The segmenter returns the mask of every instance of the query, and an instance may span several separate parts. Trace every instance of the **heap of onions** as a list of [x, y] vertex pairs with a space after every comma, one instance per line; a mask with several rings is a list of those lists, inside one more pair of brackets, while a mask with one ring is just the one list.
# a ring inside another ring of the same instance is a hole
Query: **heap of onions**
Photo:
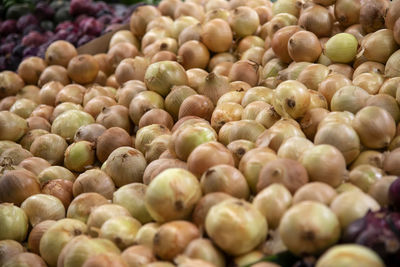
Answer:
[[[376, 266], [391, 265], [383, 248], [372, 252], [354, 245], [337, 245], [343, 234], [369, 212], [379, 211], [392, 218], [394, 227], [398, 227], [396, 176], [400, 175], [400, 1], [378, 0], [278, 0], [273, 3], [267, 0], [216, 0], [200, 1], [162, 0], [158, 6], [147, 5], [138, 7], [131, 15], [129, 30], [116, 30], [108, 44], [108, 51], [95, 55], [84, 54], [66, 41], [56, 41], [49, 46], [43, 59], [37, 57], [25, 58], [16, 72], [0, 72], [0, 266], [14, 266], [28, 263], [40, 266], [225, 266], [232, 263], [241, 266], [276, 266], [262, 261], [268, 255], [287, 251], [301, 258], [295, 265], [307, 265], [310, 259], [319, 267], [358, 259], [357, 264]], [[376, 230], [376, 224], [367, 222], [368, 234]], [[376, 240], [367, 239], [364, 244], [374, 248]], [[393, 243], [384, 236], [385, 247]]]

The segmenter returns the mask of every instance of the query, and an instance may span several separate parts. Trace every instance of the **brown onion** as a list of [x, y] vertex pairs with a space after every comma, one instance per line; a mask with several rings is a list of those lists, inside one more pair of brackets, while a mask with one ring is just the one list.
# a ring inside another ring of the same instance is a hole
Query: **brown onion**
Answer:
[[17, 97], [15, 96], [6, 96], [8, 97], [4, 97], [1, 101], [0, 99], [0, 111], [8, 111], [13, 104], [14, 104], [17, 99]]
[[40, 254], [39, 248], [40, 244], [40, 241], [43, 235], [51, 226], [55, 224], [56, 221], [52, 220], [46, 220], [39, 223], [33, 227], [29, 235], [28, 240], [28, 246], [29, 250], [33, 252], [33, 253]]
[[294, 205], [303, 201], [312, 201], [319, 202], [326, 205], [330, 205], [330, 204], [337, 195], [337, 193], [334, 188], [327, 184], [322, 182], [312, 182], [306, 184], [299, 188], [293, 196], [293, 205]]
[[102, 162], [106, 160], [113, 150], [119, 147], [124, 146], [132, 146], [132, 141], [128, 133], [124, 129], [117, 127], [113, 127], [106, 130], [103, 134], [98, 137], [96, 147], [96, 154], [98, 159]]
[[70, 204], [67, 211], [67, 217], [82, 221], [82, 222], [86, 223], [89, 216], [91, 212], [95, 207], [103, 205], [109, 203], [109, 202], [106, 198], [99, 194], [94, 192], [89, 192], [91, 193], [87, 193], [79, 194], [81, 195], [75, 197]]
[[232, 66], [229, 73], [229, 80], [232, 81], [242, 81], [246, 82], [252, 86], [256, 86], [258, 83], [259, 74], [258, 71], [258, 65], [255, 63], [248, 60], [242, 60], [235, 62]]
[[288, 42], [291, 37], [292, 36], [297, 32], [301, 30], [300, 26], [294, 25], [292, 26], [288, 26], [281, 29], [276, 32], [271, 40], [271, 46], [274, 52], [282, 61], [286, 63], [291, 63], [292, 59], [289, 54], [288, 49]]
[[92, 169], [86, 171], [78, 176], [73, 185], [73, 193], [74, 197], [75, 197], [83, 193], [94, 192], [98, 193], [102, 195], [108, 199], [112, 199], [113, 194], [115, 190], [115, 186], [113, 180], [104, 172], [98, 169]]
[[366, 33], [374, 32], [385, 27], [385, 19], [386, 13], [389, 7], [389, 2], [382, 0], [376, 0], [372, 1], [368, 0], [363, 0], [360, 10], [360, 23]]
[[157, 160], [155, 160], [152, 162], [147, 166], [143, 175], [143, 183], [147, 185], [159, 174], [163, 171], [169, 168], [180, 168], [187, 169], [187, 164], [184, 162], [177, 159], [161, 158]]
[[61, 179], [56, 179], [48, 182], [43, 185], [42, 189], [42, 193], [54, 196], [61, 200], [66, 210], [71, 202], [73, 198], [72, 187], [73, 189], [73, 182], [67, 180]]
[[47, 66], [46, 62], [41, 58], [32, 56], [34, 57], [25, 58], [19, 65], [17, 71], [18, 75], [23, 79], [26, 84], [32, 84], [36, 85], [42, 72]]
[[329, 75], [319, 84], [318, 88], [318, 92], [319, 92], [325, 97], [328, 102], [329, 103], [330, 103], [332, 98], [336, 91], [337, 91], [343, 87], [349, 85], [351, 85], [351, 80], [343, 75], [338, 73], [333, 73]]
[[34, 156], [43, 158], [48, 161], [51, 165], [55, 165], [61, 163], [64, 158], [64, 153], [68, 146], [67, 142], [61, 137], [55, 134], [43, 134], [45, 135], [38, 136], [33, 142], [30, 147], [30, 151]]
[[308, 31], [313, 32], [316, 36], [321, 37], [329, 37], [332, 32], [332, 28], [334, 20], [328, 9], [322, 6], [314, 4], [309, 5], [305, 4], [301, 13], [298, 21], [299, 25]]
[[213, 19], [204, 24], [201, 35], [201, 40], [207, 47], [207, 48], [213, 52], [224, 52], [228, 50], [231, 46], [232, 41], [233, 37], [231, 28], [227, 22], [221, 19], [217, 18], [218, 19]]
[[215, 105], [220, 97], [227, 92], [230, 91], [229, 82], [228, 78], [224, 76], [211, 72], [206, 76], [204, 81], [199, 87], [197, 91], [201, 94], [202, 94], [210, 98], [213, 104]]
[[317, 132], [318, 127], [320, 122], [322, 121], [329, 112], [328, 110], [321, 108], [315, 108], [307, 110], [300, 122], [301, 127], [304, 133], [310, 140], [314, 140], [314, 137]]
[[310, 62], [314, 62], [319, 57], [322, 52], [321, 46], [317, 36], [313, 33], [308, 31], [300, 31], [293, 34], [288, 41], [288, 52], [290, 56], [294, 61], [298, 62], [303, 61]]
[[156, 7], [152, 6], [143, 6], [136, 9], [135, 8], [135, 12], [132, 13], [130, 20], [130, 28], [132, 33], [140, 37], [144, 35], [147, 25], [150, 21], [157, 17], [161, 16], [160, 12]]
[[210, 56], [207, 47], [200, 42], [195, 40], [191, 40], [191, 41], [186, 42], [182, 45], [180, 47], [178, 51], [178, 62], [182, 64], [182, 65], [185, 69], [196, 68], [205, 68], [208, 64]]
[[129, 111], [128, 108], [122, 105], [113, 105], [108, 107], [104, 107], [99, 115], [97, 116], [96, 121], [97, 123], [101, 124], [107, 128], [115, 127], [119, 127], [125, 130], [129, 133], [132, 127], [129, 115]]
[[51, 165], [49, 162], [44, 159], [37, 157], [28, 157], [19, 163], [19, 167], [20, 166], [29, 171], [33, 173], [37, 176], [45, 169], [48, 167], [52, 166]]
[[384, 155], [383, 170], [385, 170], [385, 172], [391, 175], [398, 175], [400, 174], [399, 161], [400, 148], [398, 148]]
[[0, 180], [0, 201], [3, 202], [14, 203], [15, 205], [19, 205], [26, 199], [32, 195], [39, 194], [40, 192], [40, 187], [35, 175], [29, 171], [22, 169], [24, 170], [12, 170], [7, 172], [3, 174]]
[[51, 130], [51, 124], [45, 119], [41, 117], [34, 116], [26, 119], [27, 122], [29, 127], [29, 130], [40, 129], [50, 132]]
[[115, 71], [115, 75], [116, 79], [119, 84], [123, 84], [128, 81], [133, 80], [138, 80], [143, 81], [147, 67], [150, 63], [148, 59], [141, 57], [137, 56], [133, 58], [126, 58], [121, 61], [117, 66]]
[[21, 207], [25, 212], [29, 219], [30, 223], [33, 227], [39, 223], [46, 220], [59, 220], [65, 218], [65, 209], [61, 201], [57, 198], [51, 195], [43, 194], [37, 194], [27, 198], [21, 205]]
[[345, 86], [340, 89], [333, 94], [330, 105], [332, 111], [347, 111], [351, 112], [355, 114], [366, 105], [367, 98], [371, 95], [363, 89], [357, 86], [348, 85], [350, 86]]
[[359, 20], [361, 5], [360, 0], [337, 0], [335, 4], [335, 16], [336, 18], [342, 26], [346, 27], [350, 26], [359, 22]]

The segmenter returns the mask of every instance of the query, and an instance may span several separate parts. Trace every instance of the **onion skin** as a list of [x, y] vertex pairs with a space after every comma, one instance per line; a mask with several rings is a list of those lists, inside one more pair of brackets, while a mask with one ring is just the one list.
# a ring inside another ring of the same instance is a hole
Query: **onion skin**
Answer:
[[288, 42], [291, 37], [292, 36], [297, 32], [301, 30], [300, 26], [295, 25], [291, 25], [293, 26], [288, 26], [281, 29], [276, 32], [273, 37], [271, 41], [271, 46], [274, 53], [285, 63], [290, 63], [292, 60], [288, 51]]
[[98, 159], [102, 162], [104, 162], [112, 152], [115, 149], [122, 146], [131, 146], [132, 142], [131, 138], [127, 132], [123, 129], [118, 127], [112, 127], [107, 129], [103, 134], [98, 137], [96, 147], [96, 155]]
[[39, 223], [34, 227], [32, 229], [29, 235], [28, 240], [28, 249], [34, 253], [36, 254], [40, 254], [40, 250], [39, 249], [40, 245], [40, 241], [43, 235], [50, 227], [56, 223], [56, 221], [54, 220], [46, 220]]
[[232, 66], [229, 72], [229, 80], [232, 81], [243, 81], [254, 87], [258, 84], [259, 74], [259, 66], [255, 63], [251, 61], [247, 60], [242, 60], [235, 62]]
[[314, 33], [306, 31], [299, 31], [292, 35], [292, 36], [288, 41], [288, 51], [290, 56], [294, 61], [299, 62], [305, 61], [306, 62], [315, 62], [322, 52], [322, 48], [317, 36]]
[[352, 1], [346, 0], [337, 0], [335, 4], [335, 16], [336, 18], [342, 26], [347, 27], [358, 23], [359, 21], [361, 5], [361, 1], [359, 0]]
[[102, 195], [108, 199], [112, 199], [112, 196], [115, 190], [115, 185], [113, 181], [105, 172], [98, 169], [89, 169], [83, 173], [78, 176], [73, 185], [73, 193], [74, 197], [75, 197], [83, 193], [94, 192], [98, 193]]

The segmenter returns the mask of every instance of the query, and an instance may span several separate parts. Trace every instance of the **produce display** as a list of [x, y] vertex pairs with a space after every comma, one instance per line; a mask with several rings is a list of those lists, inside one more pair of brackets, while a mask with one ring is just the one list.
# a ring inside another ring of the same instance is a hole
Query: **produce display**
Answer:
[[22, 59], [32, 56], [38, 56], [44, 58], [45, 52], [49, 45], [57, 40], [65, 40], [78, 47], [107, 32], [117, 28], [124, 24], [129, 23], [129, 19], [132, 12], [136, 5], [127, 6], [120, 4], [114, 4], [110, 5], [100, 1], [96, 2], [89, 0], [77, 0], [65, 1], [67, 0], [43, 1], [24, 0], [20, 4], [18, 0], [4, 0], [5, 4], [1, 6], [4, 10], [0, 10], [0, 36], [1, 40], [0, 51], [0, 71], [7, 70], [16, 70]]
[[[77, 53], [77, 42], [65, 40], [50, 40], [42, 57], [26, 57], [14, 72], [9, 69], [0, 72], [0, 266], [109, 267], [209, 267], [237, 266], [244, 267], [335, 267], [342, 266], [369, 267], [398, 266], [400, 261], [400, 54], [400, 1], [376, 0], [279, 0], [273, 3], [267, 0], [163, 0], [157, 5], [138, 6], [129, 17], [130, 30], [118, 30], [110, 39], [108, 52], [93, 55]], [[88, 31], [97, 31], [89, 22], [84, 28]]]

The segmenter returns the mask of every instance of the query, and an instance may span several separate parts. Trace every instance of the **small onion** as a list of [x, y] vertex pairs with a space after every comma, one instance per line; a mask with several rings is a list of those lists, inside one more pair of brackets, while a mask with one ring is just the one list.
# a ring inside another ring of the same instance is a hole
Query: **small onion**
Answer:
[[37, 103], [36, 103], [32, 100], [25, 98], [20, 98], [22, 99], [17, 99], [14, 104], [10, 107], [9, 111], [25, 119], [26, 119], [30, 116], [33, 111], [37, 106]]
[[30, 223], [33, 227], [39, 223], [46, 220], [57, 220], [61, 219], [65, 217], [65, 209], [61, 201], [57, 198], [53, 196], [45, 194], [37, 194], [27, 198], [21, 205], [21, 207], [25, 212], [29, 219]]
[[219, 131], [224, 124], [231, 121], [238, 121], [242, 118], [243, 108], [240, 104], [236, 103], [228, 102], [224, 102], [222, 103], [217, 105], [212, 114], [210, 122], [211, 122], [211, 126], [217, 131]]
[[290, 56], [294, 61], [298, 62], [302, 61], [309, 62], [315, 62], [322, 52], [322, 48], [317, 36], [314, 33], [306, 31], [299, 31], [292, 35], [288, 41], [288, 51]]
[[231, 28], [227, 22], [219, 18], [215, 18], [205, 23], [202, 28], [201, 36], [201, 40], [207, 47], [210, 51], [219, 53], [227, 51], [231, 47], [233, 36]]
[[308, 89], [317, 90], [321, 82], [325, 80], [330, 73], [331, 72], [327, 66], [320, 64], [313, 64], [306, 66], [300, 73], [296, 80], [304, 84]]
[[178, 117], [179, 119], [186, 116], [197, 116], [201, 118], [203, 118], [207, 120], [210, 120], [212, 113], [214, 109], [214, 105], [210, 98], [206, 96], [202, 95], [192, 95], [185, 98], [185, 99], [181, 104], [179, 109], [179, 113]]
[[158, 108], [162, 109], [164, 106], [164, 101], [162, 97], [157, 93], [150, 91], [145, 91], [138, 93], [131, 101], [129, 105], [129, 115], [131, 119], [135, 124], [139, 124], [139, 122], [141, 118], [146, 112], [147, 111], [154, 108]]
[[302, 29], [300, 27], [296, 25], [291, 25], [293, 26], [282, 27], [284, 28], [277, 30], [273, 37], [271, 39], [271, 47], [276, 56], [280, 58], [284, 63], [289, 63], [293, 60], [292, 59], [289, 53], [289, 42], [288, 42], [293, 35]]
[[294, 205], [303, 201], [312, 201], [319, 202], [326, 205], [330, 205], [330, 204], [337, 194], [336, 190], [328, 184], [320, 182], [312, 182], [306, 184], [299, 188], [293, 196], [293, 205]]
[[162, 158], [161, 157], [157, 160], [152, 161], [149, 165], [148, 164], [143, 175], [143, 183], [147, 185], [149, 185], [152, 180], [159, 174], [163, 171], [169, 168], [178, 168], [187, 169], [187, 165], [186, 162], [173, 158]]
[[335, 16], [336, 18], [342, 26], [347, 27], [351, 25], [355, 24], [359, 22], [360, 11], [361, 5], [361, 1], [345, 0], [337, 0], [335, 4]]
[[103, 125], [95, 123], [87, 125], [85, 125], [80, 127], [75, 134], [74, 139], [75, 142], [84, 141], [93, 142], [91, 143], [96, 143], [97, 139], [106, 129]]
[[123, 84], [128, 81], [133, 80], [138, 80], [142, 81], [144, 80], [145, 72], [147, 68], [150, 63], [148, 59], [141, 57], [137, 56], [134, 58], [126, 58], [121, 61], [116, 68], [115, 72], [115, 76], [117, 81], [119, 84]]
[[115, 204], [104, 204], [99, 206], [98, 206], [93, 209], [90, 214], [87, 221], [87, 225], [90, 236], [95, 237], [97, 237], [100, 233], [101, 235], [101, 228], [104, 224], [105, 223], [112, 218], [116, 218], [121, 216], [125, 216], [131, 218], [129, 211], [123, 207], [119, 205]]
[[6, 239], [14, 240], [20, 242], [24, 241], [27, 235], [28, 231], [28, 218], [24, 210], [12, 204], [8, 203], [0, 203], [0, 222], [2, 226], [0, 233], [0, 240], [8, 240]]
[[87, 141], [79, 141], [72, 144], [65, 150], [64, 160], [64, 164], [69, 170], [78, 172], [82, 172], [91, 166], [92, 166], [95, 160], [94, 144]]
[[299, 161], [299, 160], [304, 152], [312, 147], [313, 147], [313, 143], [307, 139], [303, 137], [294, 136], [285, 140], [279, 148], [277, 152], [277, 155], [281, 158], [286, 159], [290, 159]]
[[226, 93], [230, 91], [231, 91], [229, 87], [229, 81], [227, 77], [211, 72], [206, 76], [204, 81], [199, 87], [197, 91], [199, 93], [209, 97], [213, 103], [215, 105], [220, 97]]
[[0, 111], [0, 127], [3, 129], [0, 134], [0, 140], [4, 140], [17, 141], [27, 132], [28, 132], [28, 125], [26, 121], [26, 120], [15, 114], [8, 111]]
[[45, 119], [41, 117], [34, 116], [26, 119], [26, 120], [28, 124], [29, 130], [40, 129], [46, 130], [48, 132], [52, 131], [51, 130], [51, 124]]
[[307, 3], [303, 5], [303, 8], [299, 17], [299, 22], [298, 20], [299, 25], [308, 31], [313, 32], [316, 36], [321, 37], [330, 37], [334, 29], [333, 28], [334, 19], [332, 15], [327, 8], [320, 5], [308, 5]]
[[366, 150], [362, 152], [361, 152], [357, 158], [352, 164], [350, 170], [351, 170], [360, 165], [364, 164], [368, 164], [375, 167], [382, 169], [383, 165], [384, 158], [384, 154], [381, 153], [377, 151], [371, 150]]
[[78, 110], [69, 110], [59, 115], [53, 122], [51, 130], [53, 134], [56, 134], [68, 140], [72, 140], [77, 130], [82, 126], [94, 123], [93, 117], [89, 114], [85, 112]]
[[301, 255], [307, 253], [313, 254], [323, 251], [337, 242], [340, 237], [340, 226], [339, 221], [335, 214], [327, 207], [321, 203], [310, 201], [304, 201], [293, 206], [283, 215], [279, 228], [279, 232], [283, 242], [291, 252], [297, 255]]

